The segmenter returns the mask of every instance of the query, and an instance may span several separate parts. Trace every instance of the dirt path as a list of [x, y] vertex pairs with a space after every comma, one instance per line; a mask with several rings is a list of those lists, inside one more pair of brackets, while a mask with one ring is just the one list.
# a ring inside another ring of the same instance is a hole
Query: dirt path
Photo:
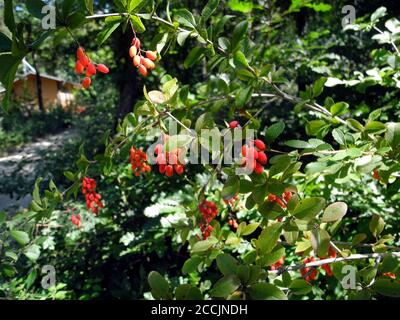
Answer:
[[[50, 135], [35, 142], [21, 147], [16, 152], [0, 158], [0, 183], [5, 183], [4, 176], [10, 176], [18, 169], [20, 174], [30, 179], [37, 179], [34, 175], [37, 167], [41, 160], [43, 155], [47, 153], [58, 149], [67, 141], [75, 136], [75, 132], [71, 130], [68, 130], [61, 133], [53, 135]], [[31, 195], [27, 194], [23, 198], [17, 199], [5, 194], [0, 194], [0, 210], [4, 210], [11, 207], [21, 207], [25, 208], [28, 207], [31, 201]]]

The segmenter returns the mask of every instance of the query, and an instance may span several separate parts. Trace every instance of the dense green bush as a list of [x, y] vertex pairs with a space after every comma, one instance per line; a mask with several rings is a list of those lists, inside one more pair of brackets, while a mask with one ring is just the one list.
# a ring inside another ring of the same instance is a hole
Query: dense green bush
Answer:
[[[340, 0], [331, 5], [318, 1], [270, 1], [267, 10], [261, 1], [210, 1], [199, 4], [179, 1], [153, 6], [153, 1], [119, 0], [108, 6], [102, 1], [65, 1], [57, 5], [60, 25], [48, 35], [51, 40], [76, 30], [77, 38], [59, 45], [69, 53], [67, 66], [51, 61], [65, 73], [72, 73], [76, 40], [87, 45], [85, 52], [112, 67], [110, 76], [96, 75], [89, 90], [82, 92], [82, 100], [89, 109], [76, 119], [63, 118], [54, 128], [59, 128], [70, 120], [78, 135], [58, 151], [45, 157], [35, 176], [44, 178], [20, 188], [21, 180], [2, 178], [2, 191], [24, 193], [33, 188], [33, 202], [28, 210], [0, 214], [0, 295], [7, 298], [60, 299], [153, 299], [395, 299], [400, 296], [399, 161], [400, 132], [399, 115], [399, 53], [397, 45], [400, 33], [397, 3], [387, 1], [388, 10], [375, 4], [357, 8], [357, 21], [342, 28], [340, 12], [345, 3]], [[196, 141], [209, 153], [215, 151], [202, 140], [191, 136], [190, 129], [199, 134], [202, 129], [218, 128], [217, 141], [222, 140], [231, 120], [237, 120], [243, 128], [255, 130], [258, 138], [267, 144], [268, 163], [260, 174], [236, 175], [235, 166], [221, 165], [224, 155], [218, 154], [218, 163], [186, 166], [184, 174], [169, 178], [159, 173], [155, 164], [151, 173], [135, 176], [129, 163], [130, 147], [146, 149], [175, 122], [179, 129], [164, 146], [171, 149], [186, 148]], [[127, 54], [134, 31], [141, 40], [143, 48], [159, 51], [157, 67], [146, 80], [140, 80]], [[37, 12], [40, 1], [27, 5], [22, 14], [12, 10], [16, 1], [6, 1], [5, 14], [7, 26], [14, 35], [24, 34], [24, 16]], [[105, 206], [96, 217], [85, 205], [85, 197], [81, 191], [83, 177], [94, 177]], [[198, 225], [205, 221], [198, 207], [205, 199], [216, 204], [219, 214], [211, 221], [212, 232], [203, 238]], [[18, 52], [4, 50], [0, 60], [18, 62], [31, 48], [25, 43], [19, 43]], [[44, 265], [55, 267], [57, 284], [48, 290], [42, 287]], [[19, 127], [11, 114], [4, 114], [7, 123], [30, 137], [29, 127]], [[50, 52], [48, 40], [42, 39], [41, 47], [36, 48], [46, 60]], [[79, 229], [71, 223], [71, 216], [79, 213], [83, 222]], [[14, 71], [0, 68], [4, 86]], [[97, 51], [91, 40], [96, 31], [101, 50]], [[123, 105], [130, 93], [134, 102], [127, 111]], [[22, 28], [12, 28], [14, 19], [21, 23]], [[291, 200], [280, 195], [291, 191]], [[353, 279], [355, 286], [345, 288]], [[127, 44], [121, 54], [121, 42]], [[271, 196], [285, 202], [280, 205]], [[2, 103], [7, 108], [7, 95]]]

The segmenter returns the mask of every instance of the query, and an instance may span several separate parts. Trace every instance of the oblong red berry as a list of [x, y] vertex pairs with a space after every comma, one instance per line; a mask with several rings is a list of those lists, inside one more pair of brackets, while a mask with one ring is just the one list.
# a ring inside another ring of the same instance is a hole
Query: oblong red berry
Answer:
[[254, 141], [256, 147], [260, 150], [258, 151], [264, 151], [266, 148], [265, 144], [264, 143], [264, 142], [259, 139], [257, 139], [256, 141], [255, 139], [255, 143]]
[[96, 74], [97, 72], [95, 65], [91, 63], [90, 62], [87, 68], [86, 75], [88, 77], [90, 77]]
[[173, 171], [174, 173], [173, 167], [172, 165], [168, 165], [167, 167], [166, 165], [166, 176], [171, 177], [173, 176]]
[[75, 72], [78, 74], [82, 74], [84, 71], [84, 67], [82, 63], [78, 60], [76, 63], [75, 68]]
[[254, 169], [254, 172], [257, 174], [262, 174], [264, 169], [259, 163], [257, 163]]
[[138, 49], [140, 49], [141, 43], [139, 39], [138, 38], [134, 38], [132, 42], [132, 46], [134, 46]]
[[156, 61], [158, 57], [157, 55], [157, 51], [146, 51], [146, 57], [151, 60], [154, 61]]
[[82, 84], [83, 88], [88, 89], [90, 87], [91, 83], [91, 79], [89, 77], [85, 77], [82, 82]]
[[145, 78], [148, 74], [148, 71], [146, 67], [144, 65], [140, 65], [139, 67], [139, 71]]
[[97, 66], [97, 70], [102, 73], [104, 74], [108, 74], [109, 73], [109, 69], [106, 65], [102, 64], [98, 64]]
[[258, 153], [258, 162], [262, 164], [266, 164], [268, 162], [268, 158], [266, 154], [262, 151], [261, 151], [259, 152]]
[[155, 65], [154, 62], [147, 58], [142, 58], [141, 60], [141, 64], [145, 66], [147, 69], [151, 70], [155, 69]]
[[135, 67], [138, 67], [140, 65], [141, 61], [140, 56], [135, 56], [133, 60], [133, 63]]
[[77, 49], [77, 57], [79, 60], [86, 56], [84, 48], [80, 47]]
[[133, 45], [130, 47], [129, 54], [131, 58], [134, 58], [137, 54], [137, 47]]
[[184, 167], [181, 165], [175, 165], [174, 167], [175, 171], [178, 175], [182, 175], [184, 171]]

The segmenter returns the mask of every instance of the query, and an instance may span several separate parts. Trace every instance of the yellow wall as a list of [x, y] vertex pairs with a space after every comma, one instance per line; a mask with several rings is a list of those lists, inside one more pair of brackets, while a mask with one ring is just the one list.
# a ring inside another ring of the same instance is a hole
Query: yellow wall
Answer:
[[[61, 104], [65, 108], [69, 106], [73, 99], [73, 96], [71, 92], [71, 85], [67, 84], [62, 88], [62, 83], [55, 80], [50, 79], [42, 77], [42, 94], [45, 107], [47, 108], [52, 105]], [[36, 75], [30, 75], [25, 79], [19, 80], [14, 83], [13, 92], [13, 98], [17, 100], [21, 99], [34, 101], [37, 106]], [[60, 86], [60, 90], [59, 90], [58, 86]]]

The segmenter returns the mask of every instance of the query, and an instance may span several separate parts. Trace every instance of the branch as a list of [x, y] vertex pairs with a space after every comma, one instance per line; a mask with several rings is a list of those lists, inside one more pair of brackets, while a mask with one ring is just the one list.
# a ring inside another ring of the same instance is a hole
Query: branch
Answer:
[[366, 259], [376, 259], [391, 255], [400, 258], [400, 252], [392, 252], [390, 253], [380, 253], [358, 254], [353, 254], [347, 257], [341, 257], [324, 259], [304, 264], [299, 264], [283, 267], [276, 270], [271, 270], [268, 272], [274, 273], [281, 274], [286, 271], [294, 271], [309, 267], [318, 267], [327, 264], [344, 261], [350, 261]]

